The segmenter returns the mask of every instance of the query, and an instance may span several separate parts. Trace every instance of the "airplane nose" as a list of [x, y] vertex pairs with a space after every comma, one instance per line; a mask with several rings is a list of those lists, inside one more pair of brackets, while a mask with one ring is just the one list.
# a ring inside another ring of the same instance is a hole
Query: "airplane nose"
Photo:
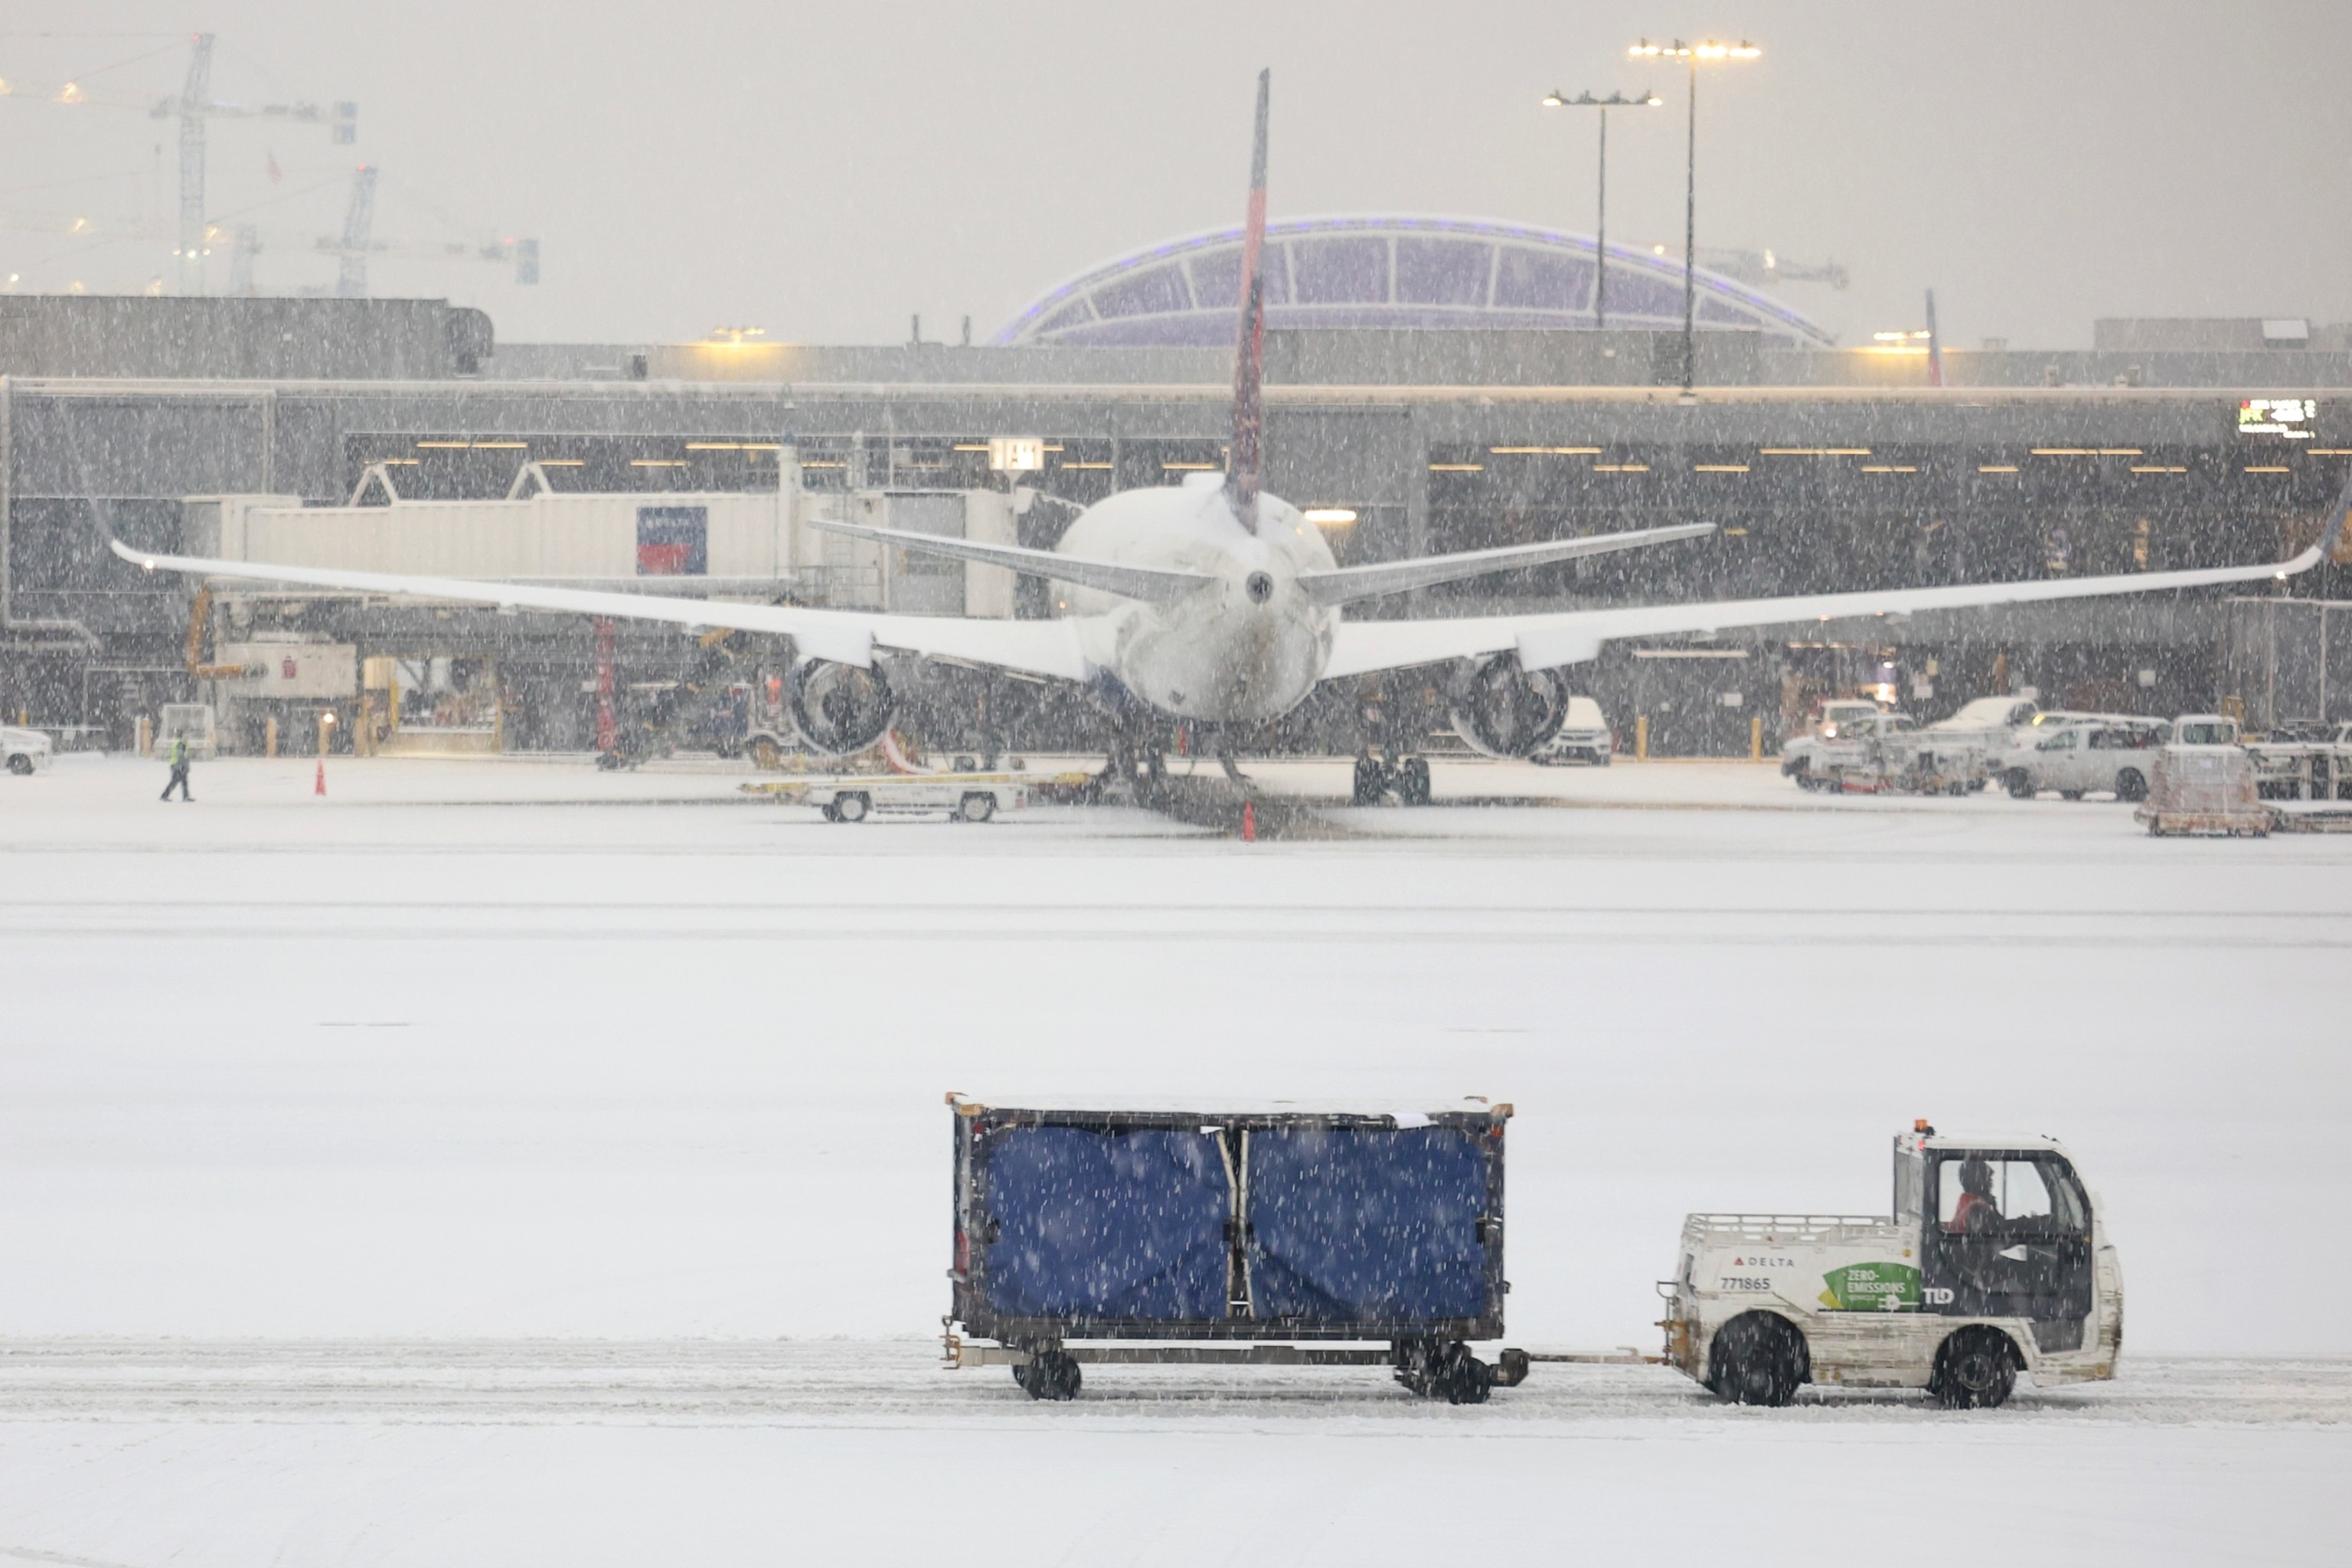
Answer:
[[1270, 574], [1261, 571], [1250, 573], [1244, 580], [1244, 585], [1246, 595], [1252, 604], [1261, 605], [1266, 603], [1273, 595], [1275, 584]]

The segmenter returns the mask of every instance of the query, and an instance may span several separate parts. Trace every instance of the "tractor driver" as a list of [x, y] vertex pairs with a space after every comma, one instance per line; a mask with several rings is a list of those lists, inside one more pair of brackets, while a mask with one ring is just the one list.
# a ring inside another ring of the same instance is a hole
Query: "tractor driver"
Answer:
[[1992, 1195], [1992, 1172], [1984, 1157], [1971, 1154], [1959, 1163], [1959, 1180], [1961, 1191], [1951, 1217], [1946, 1224], [1947, 1234], [1973, 1236], [1987, 1233], [2000, 1225], [2003, 1216]]

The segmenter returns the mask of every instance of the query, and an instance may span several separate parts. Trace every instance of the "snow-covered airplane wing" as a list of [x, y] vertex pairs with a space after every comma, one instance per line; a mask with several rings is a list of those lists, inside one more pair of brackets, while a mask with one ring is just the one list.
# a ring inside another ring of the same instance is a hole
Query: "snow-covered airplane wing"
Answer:
[[886, 614], [653, 597], [629, 593], [178, 556], [133, 549], [113, 540], [114, 553], [143, 568], [328, 589], [479, 605], [502, 609], [529, 609], [673, 623], [697, 628], [728, 628], [790, 636], [804, 656], [866, 667], [877, 647], [1040, 675], [1083, 680], [1090, 674], [1072, 621], [1062, 620], [1004, 620]]
[[1142, 567], [1066, 555], [1054, 552], [905, 531], [888, 531], [824, 519], [809, 519], [808, 527], [905, 550], [990, 565], [1145, 601], [1167, 604], [1219, 580], [1209, 574], [1191, 570]]
[[1312, 600], [1321, 605], [1338, 605], [1422, 587], [1592, 555], [1706, 535], [1715, 531], [1712, 523], [1692, 523], [1359, 565], [1302, 574], [1298, 581]]
[[1336, 629], [1326, 679], [1514, 651], [1527, 668], [1550, 668], [1591, 659], [1608, 640], [1835, 618], [2125, 595], [2286, 578], [2315, 567], [2339, 547], [2352, 500], [2352, 478], [2348, 479], [2315, 544], [2287, 561], [2268, 564], [2066, 579], [1874, 590], [1813, 595], [1449, 619], [1342, 622]]

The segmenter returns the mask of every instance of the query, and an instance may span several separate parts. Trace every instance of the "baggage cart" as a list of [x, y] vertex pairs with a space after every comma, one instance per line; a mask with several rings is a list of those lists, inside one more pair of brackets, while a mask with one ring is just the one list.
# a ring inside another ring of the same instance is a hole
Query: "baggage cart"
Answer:
[[2149, 795], [2134, 816], [2154, 836], [2267, 836], [2273, 825], [2273, 813], [2258, 798], [2255, 763], [2243, 748], [2233, 744], [2172, 744], [2155, 754]]
[[1504, 1333], [1504, 1151], [1511, 1107], [1476, 1100], [1420, 1110], [1204, 1103], [1151, 1109], [998, 1107], [953, 1094], [951, 1305], [943, 1325], [947, 1366], [1006, 1365], [1033, 1399], [1075, 1398], [1085, 1363], [1388, 1366], [1412, 1393], [1472, 1405], [1525, 1378], [1528, 1356], [1511, 1350], [1489, 1365], [1469, 1348]]

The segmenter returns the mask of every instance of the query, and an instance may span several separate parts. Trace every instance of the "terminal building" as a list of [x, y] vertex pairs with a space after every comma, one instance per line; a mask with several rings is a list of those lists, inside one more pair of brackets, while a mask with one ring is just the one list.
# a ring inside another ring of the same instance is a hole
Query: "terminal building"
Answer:
[[[407, 605], [146, 575], [108, 553], [106, 534], [157, 550], [223, 548], [226, 517], [268, 514], [271, 549], [364, 535], [370, 565], [547, 579], [696, 578], [712, 594], [1029, 616], [1055, 613], [1044, 584], [942, 583], [797, 526], [823, 511], [1051, 547], [1068, 510], [1018, 504], [991, 443], [1032, 441], [1043, 465], [1018, 482], [1076, 503], [1223, 467], [1238, 235], [1227, 230], [1145, 247], [1049, 289], [987, 342], [833, 347], [768, 342], [502, 344], [483, 315], [431, 300], [0, 298], [0, 707], [92, 744], [127, 744], [136, 720], [166, 701], [205, 701], [247, 715], [226, 740], [250, 745], [268, 717], [289, 746], [310, 743], [321, 708], [345, 721], [333, 733], [457, 747], [588, 749], [605, 679], [667, 723], [709, 690], [757, 693], [791, 650], [650, 626]], [[1698, 520], [1718, 525], [1710, 538], [1408, 595], [1364, 613], [1411, 616], [2139, 571], [2283, 558], [2309, 540], [2352, 463], [2352, 345], [2344, 328], [2294, 321], [2102, 321], [2087, 352], [1945, 347], [1937, 387], [1919, 342], [1841, 347], [1800, 312], [1727, 276], [1698, 276], [1692, 395], [1683, 395], [1680, 267], [1612, 246], [1604, 269], [1590, 239], [1502, 222], [1356, 216], [1269, 226], [1267, 488], [1323, 518], [1343, 563]], [[2177, 595], [1950, 613], [1614, 646], [1574, 676], [1622, 726], [1646, 716], [1654, 752], [1744, 754], [1759, 728], [1769, 745], [1822, 696], [1864, 690], [1931, 718], [1974, 696], [2033, 687], [2048, 704], [2163, 714], [2237, 703], [2252, 723], [2352, 714], [2326, 671], [2352, 669], [2341, 564], [2260, 596]], [[970, 744], [976, 713], [1019, 748], [1089, 748], [1097, 721], [1081, 702], [939, 669], [915, 724], [940, 744]], [[1350, 748], [1355, 693], [1336, 692], [1258, 744]], [[329, 651], [289, 678], [286, 646]]]

